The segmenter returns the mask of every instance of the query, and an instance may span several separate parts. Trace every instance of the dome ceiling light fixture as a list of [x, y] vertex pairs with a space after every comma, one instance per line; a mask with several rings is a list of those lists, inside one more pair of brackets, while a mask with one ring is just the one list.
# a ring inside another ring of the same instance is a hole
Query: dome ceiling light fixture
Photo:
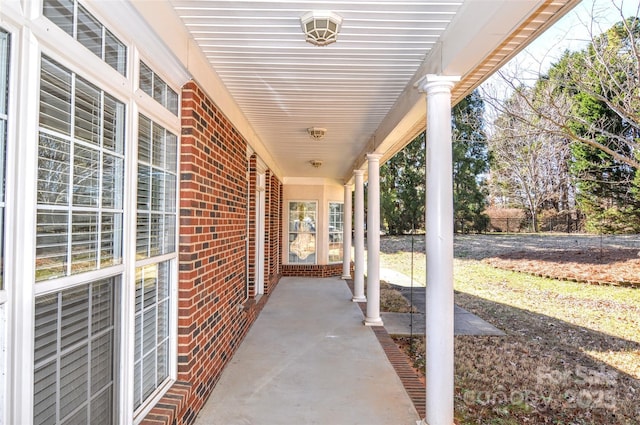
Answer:
[[316, 46], [326, 46], [337, 41], [337, 35], [340, 29], [343, 18], [331, 11], [311, 11], [306, 13], [300, 18], [303, 31], [306, 37], [306, 41]]
[[311, 127], [306, 129], [310, 137], [314, 140], [320, 140], [325, 137], [326, 132], [326, 128], [315, 127]]

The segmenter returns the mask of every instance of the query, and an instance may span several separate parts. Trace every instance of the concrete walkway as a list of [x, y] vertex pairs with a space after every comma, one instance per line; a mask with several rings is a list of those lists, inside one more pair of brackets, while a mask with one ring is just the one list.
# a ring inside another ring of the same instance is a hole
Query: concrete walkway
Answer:
[[[408, 336], [409, 335], [425, 335], [426, 327], [426, 323], [425, 314], [421, 312], [411, 314], [407, 313], [400, 313], [382, 312], [381, 315], [385, 328], [390, 335]], [[454, 306], [454, 335], [473, 335], [478, 336], [483, 335], [500, 336], [504, 336], [505, 333], [477, 316], [457, 306]]]
[[[412, 303], [417, 312], [412, 314], [406, 313], [396, 313], [384, 312], [380, 314], [385, 327], [389, 334], [406, 336], [411, 334], [416, 335], [424, 335], [426, 327], [425, 312], [425, 308], [426, 300], [425, 296], [426, 288], [422, 286], [412, 288], [401, 284], [397, 284], [395, 280], [390, 286], [399, 291], [406, 299]], [[474, 335], [505, 336], [504, 332], [479, 317], [454, 304], [454, 335]]]
[[413, 425], [420, 419], [398, 376], [391, 365], [372, 329], [362, 325], [363, 315], [359, 306], [351, 301], [352, 295], [344, 281], [338, 278], [315, 279], [284, 277], [280, 282], [228, 366], [196, 421], [196, 425], [308, 425], [312, 424], [353, 425]]

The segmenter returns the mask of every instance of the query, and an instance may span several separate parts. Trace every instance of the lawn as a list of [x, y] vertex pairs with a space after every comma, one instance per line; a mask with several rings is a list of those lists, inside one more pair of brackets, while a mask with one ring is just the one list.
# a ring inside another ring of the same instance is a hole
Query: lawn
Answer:
[[[579, 282], [545, 278], [534, 275], [541, 267], [558, 273], [564, 270], [575, 272], [585, 265], [584, 276], [589, 277], [589, 269], [602, 271], [598, 283], [622, 267], [632, 276], [640, 276], [637, 255], [629, 256], [629, 250], [640, 248], [639, 237], [599, 237], [555, 235], [487, 236], [458, 236], [455, 246], [454, 279], [456, 303], [506, 332], [505, 337], [457, 336], [455, 346], [456, 421], [461, 424], [640, 424], [640, 288], [611, 285], [595, 285], [582, 282], [590, 280], [567, 276]], [[387, 237], [381, 239], [381, 267], [412, 275], [410, 237]], [[424, 244], [421, 237], [414, 240], [413, 267], [414, 280], [424, 283]], [[423, 367], [423, 345], [413, 358], [419, 368]], [[586, 253], [575, 262], [576, 251]], [[495, 268], [507, 264], [511, 270]], [[614, 257], [599, 255], [607, 251]], [[498, 257], [503, 263], [493, 262]]]

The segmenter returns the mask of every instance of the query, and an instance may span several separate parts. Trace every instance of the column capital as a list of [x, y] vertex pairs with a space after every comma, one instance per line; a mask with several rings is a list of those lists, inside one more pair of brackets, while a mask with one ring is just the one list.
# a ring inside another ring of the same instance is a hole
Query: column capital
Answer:
[[361, 169], [355, 169], [357, 170], [353, 170], [355, 171], [353, 172], [355, 176], [364, 176], [365, 170]]
[[366, 156], [368, 161], [379, 161], [382, 156], [382, 154], [378, 153], [367, 153]]
[[451, 76], [431, 74], [427, 74], [415, 83], [414, 87], [418, 88], [419, 91], [423, 93], [431, 93], [435, 91], [439, 91], [445, 89], [449, 92], [455, 84], [460, 81], [461, 77], [459, 76]]

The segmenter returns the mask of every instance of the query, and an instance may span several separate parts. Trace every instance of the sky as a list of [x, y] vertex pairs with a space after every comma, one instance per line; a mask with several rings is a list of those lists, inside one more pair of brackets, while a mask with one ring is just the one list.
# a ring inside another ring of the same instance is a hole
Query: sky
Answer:
[[607, 30], [614, 24], [622, 20], [621, 11], [625, 18], [639, 13], [639, 4], [638, 0], [584, 0], [529, 46], [520, 59], [525, 59], [529, 57], [545, 58], [542, 64], [546, 67], [558, 59], [564, 50], [579, 50], [585, 47], [591, 39], [591, 35], [597, 35]]
[[[502, 68], [503, 72], [511, 77], [515, 77], [524, 83], [533, 84], [541, 74], [545, 73], [553, 63], [557, 62], [565, 50], [575, 51], [584, 48], [592, 38], [591, 34], [596, 35], [605, 31], [617, 22], [622, 20], [621, 11], [627, 17], [640, 14], [640, 2], [636, 0], [583, 0], [578, 5], [519, 54]], [[508, 97], [509, 88], [502, 82], [502, 77], [494, 75], [483, 84], [483, 89], [500, 98]]]

